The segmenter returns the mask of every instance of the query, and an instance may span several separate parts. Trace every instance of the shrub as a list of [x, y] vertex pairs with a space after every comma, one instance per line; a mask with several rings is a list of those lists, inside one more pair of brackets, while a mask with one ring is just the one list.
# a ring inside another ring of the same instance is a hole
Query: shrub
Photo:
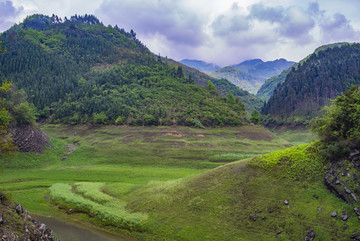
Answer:
[[106, 113], [103, 112], [99, 113], [94, 113], [93, 115], [93, 119], [95, 124], [106, 124], [108, 119], [108, 117], [104, 114]]
[[144, 125], [149, 126], [153, 125], [157, 125], [158, 123], [157, 119], [152, 115], [145, 115], [144, 118]]

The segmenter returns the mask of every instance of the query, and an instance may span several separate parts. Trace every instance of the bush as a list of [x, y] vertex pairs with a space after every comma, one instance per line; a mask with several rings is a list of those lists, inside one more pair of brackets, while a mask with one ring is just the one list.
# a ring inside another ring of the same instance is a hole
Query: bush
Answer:
[[149, 126], [154, 125], [158, 125], [158, 122], [156, 118], [152, 115], [145, 115], [144, 118], [144, 125]]
[[121, 125], [125, 124], [125, 118], [124, 118], [121, 116], [120, 116], [116, 118], [115, 123], [117, 125]]
[[360, 138], [360, 91], [359, 86], [353, 86], [342, 95], [336, 98], [329, 107], [324, 107], [325, 115], [314, 120], [310, 127], [317, 133], [325, 145], [322, 152], [325, 157], [335, 160], [345, 156], [349, 153], [350, 148], [359, 148]]
[[95, 124], [106, 124], [108, 119], [104, 112], [100, 112], [102, 113], [94, 113], [93, 115], [93, 119]]
[[36, 109], [33, 105], [29, 105], [29, 103], [27, 102], [23, 102], [18, 105], [14, 107], [14, 117], [17, 123], [20, 124], [30, 124], [35, 123], [37, 114]]

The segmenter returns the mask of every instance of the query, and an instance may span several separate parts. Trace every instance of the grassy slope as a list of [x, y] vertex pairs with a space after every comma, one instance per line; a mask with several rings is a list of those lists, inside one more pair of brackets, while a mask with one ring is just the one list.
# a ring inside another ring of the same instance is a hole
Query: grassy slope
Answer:
[[[56, 126], [50, 125], [43, 128], [50, 137], [53, 148], [46, 150], [44, 154], [38, 155], [26, 153], [19, 153], [14, 158], [2, 160], [1, 165], [2, 172], [0, 176], [1, 189], [12, 196], [14, 201], [21, 203], [27, 209], [32, 212], [45, 215], [59, 216], [59, 211], [49, 204], [50, 196], [49, 187], [57, 183], [63, 183], [73, 185], [80, 182], [104, 183], [101, 189], [122, 201], [124, 206], [128, 201], [127, 196], [151, 183], [162, 185], [162, 182], [185, 179], [229, 162], [285, 148], [290, 145], [287, 141], [277, 138], [270, 131], [258, 126], [247, 126], [236, 128], [196, 129], [181, 127], [118, 127]], [[86, 215], [80, 213], [62, 217], [66, 219], [77, 217], [100, 225], [104, 223], [91, 219]], [[69, 154], [65, 154], [68, 150], [66, 146], [71, 144], [78, 148]], [[62, 159], [62, 155], [67, 155], [68, 159]]]
[[[97, 225], [122, 224], [138, 238], [148, 240], [303, 240], [308, 230], [314, 229], [318, 240], [337, 240], [348, 237], [357, 229], [358, 221], [350, 206], [327, 191], [323, 183], [324, 162], [316, 156], [316, 144], [299, 146], [265, 155], [251, 160], [247, 159], [224, 165], [228, 162], [284, 148], [290, 145], [284, 138], [298, 145], [293, 133], [303, 141], [310, 140], [303, 130], [277, 130], [282, 139], [275, 136], [264, 128], [257, 126], [248, 126], [237, 128], [195, 129], [180, 127], [86, 127], [46, 126], [45, 129], [50, 136], [54, 148], [41, 155], [19, 153], [14, 159], [4, 160], [0, 182], [3, 189], [12, 194], [13, 200], [21, 203], [32, 212], [48, 215], [61, 216], [65, 219], [78, 218]], [[50, 196], [49, 187], [54, 184], [52, 190], [66, 190], [56, 194], [58, 205], [70, 207], [74, 211], [85, 210], [90, 207], [95, 207], [91, 218], [81, 212], [68, 215], [52, 206], [49, 201]], [[342, 215], [343, 210], [352, 217], [346, 222], [329, 216], [336, 210]], [[68, 144], [72, 144], [78, 148], [63, 161], [60, 157], [66, 153]], [[289, 207], [283, 204], [284, 199], [290, 201]], [[115, 232], [120, 230], [115, 227], [107, 227]], [[119, 209], [118, 213], [111, 211]]]
[[[148, 213], [149, 218], [145, 226], [148, 232], [140, 235], [142, 239], [190, 240], [303, 240], [309, 230], [315, 230], [317, 240], [334, 240], [347, 239], [358, 227], [358, 218], [354, 215], [350, 206], [327, 191], [323, 182], [322, 172], [324, 165], [323, 161], [316, 157], [316, 146], [312, 144], [288, 149], [270, 154], [253, 160], [247, 166], [245, 161], [229, 164], [177, 184], [158, 186], [147, 186], [129, 195], [129, 207], [134, 210]], [[344, 211], [351, 216], [349, 220], [345, 222], [338, 218], [332, 218], [330, 214], [337, 210], [340, 216]], [[284, 205], [283, 200], [288, 200], [290, 205]]]

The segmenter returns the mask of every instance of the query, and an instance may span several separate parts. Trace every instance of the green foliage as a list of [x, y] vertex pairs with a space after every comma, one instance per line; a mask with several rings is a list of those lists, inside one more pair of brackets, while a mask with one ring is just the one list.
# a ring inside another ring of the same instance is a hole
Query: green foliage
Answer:
[[108, 119], [108, 118], [104, 112], [100, 112], [102, 113], [94, 113], [93, 115], [93, 119], [95, 124], [106, 124]]
[[[211, 89], [194, 85], [194, 81], [186, 77], [182, 66], [176, 67], [155, 56], [136, 38], [136, 34], [132, 31], [128, 33], [118, 27], [104, 26], [92, 15], [74, 16], [69, 20], [63, 21], [56, 16], [33, 15], [29, 17], [22, 23], [1, 35], [0, 39], [7, 40], [6, 45], [8, 52], [0, 57], [0, 68], [6, 76], [14, 80], [17, 88], [26, 90], [29, 101], [39, 109], [41, 118], [46, 118], [53, 123], [79, 124], [84, 123], [106, 124], [111, 123], [137, 125], [184, 125], [187, 118], [198, 119], [204, 126], [229, 125], [241, 125], [246, 119], [245, 110], [241, 103], [228, 105], [225, 100], [219, 96], [213, 84]], [[194, 107], [191, 112], [186, 109], [190, 105]], [[27, 113], [23, 105], [20, 113]], [[124, 119], [116, 121], [119, 116]]]
[[353, 86], [342, 95], [336, 98], [329, 107], [324, 107], [325, 114], [321, 117], [315, 119], [312, 124], [312, 128], [320, 137], [324, 144], [324, 148], [322, 151], [322, 155], [327, 158], [334, 160], [337, 160], [348, 155], [350, 148], [358, 147], [360, 143], [360, 91], [359, 86]]
[[258, 124], [260, 123], [260, 114], [258, 110], [254, 110], [251, 114], [250, 119], [251, 122], [257, 125]]
[[354, 86], [346, 91], [343, 95], [336, 98], [329, 107], [325, 107], [325, 115], [315, 120], [312, 126], [313, 128], [325, 142], [341, 142], [345, 141], [354, 142], [360, 142], [360, 91], [359, 86]]
[[36, 119], [37, 112], [35, 107], [27, 102], [23, 102], [18, 105], [15, 106], [13, 110], [14, 116], [15, 119], [18, 124], [22, 125], [26, 125], [35, 123]]
[[187, 118], [189, 119], [186, 119], [185, 124], [187, 126], [199, 128], [203, 128], [201, 129], [205, 128], [201, 122], [201, 121], [195, 118], [196, 119], [191, 118]]
[[158, 125], [158, 122], [156, 118], [152, 115], [145, 115], [144, 118], [144, 125], [147, 126]]
[[342, 93], [351, 87], [351, 85], [360, 83], [360, 69], [358, 66], [358, 61], [360, 54], [360, 44], [342, 44], [330, 46], [325, 48], [321, 48], [294, 67], [292, 67], [290, 72], [286, 76], [286, 81], [278, 85], [270, 99], [264, 106], [262, 110], [262, 114], [269, 114], [277, 118], [287, 121], [287, 119], [299, 116], [306, 120], [308, 120], [319, 115], [321, 109], [330, 103], [329, 99], [334, 99]]
[[120, 125], [125, 124], [125, 121], [123, 117], [121, 116], [120, 116], [116, 118], [115, 123], [116, 125]]

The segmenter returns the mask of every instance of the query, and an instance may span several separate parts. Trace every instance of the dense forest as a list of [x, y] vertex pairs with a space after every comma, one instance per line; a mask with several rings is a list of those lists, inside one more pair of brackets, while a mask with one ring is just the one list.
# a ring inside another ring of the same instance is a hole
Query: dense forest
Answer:
[[195, 126], [232, 125], [238, 125], [244, 123], [246, 112], [244, 104], [232, 94], [228, 93], [219, 94], [215, 84], [208, 80], [205, 86], [197, 86], [191, 75], [186, 75], [181, 67], [169, 64], [160, 57], [153, 54], [137, 39], [134, 31], [127, 32], [119, 27], [105, 26], [95, 17], [91, 15], [79, 16], [75, 15], [69, 19], [62, 19], [56, 16], [33, 15], [25, 19], [23, 23], [14, 26], [0, 36], [0, 40], [4, 41], [7, 52], [0, 56], [0, 70], [7, 79], [11, 79], [17, 89], [22, 89], [26, 92], [29, 102], [34, 104], [39, 114], [39, 118], [45, 118], [54, 123], [80, 124], [78, 123], [149, 125], [170, 125], [175, 124]]
[[301, 61], [296, 67], [292, 67], [290, 72], [288, 73], [284, 82], [278, 85], [270, 99], [264, 106], [262, 110], [263, 115], [269, 114], [274, 117], [282, 119], [299, 119], [303, 120], [310, 119], [319, 114], [322, 107], [328, 105], [331, 99], [335, 98], [354, 84], [360, 84], [360, 44], [346, 44], [342, 43], [335, 45], [331, 45], [324, 48], [320, 48], [313, 54], [306, 58], [306, 61]]

